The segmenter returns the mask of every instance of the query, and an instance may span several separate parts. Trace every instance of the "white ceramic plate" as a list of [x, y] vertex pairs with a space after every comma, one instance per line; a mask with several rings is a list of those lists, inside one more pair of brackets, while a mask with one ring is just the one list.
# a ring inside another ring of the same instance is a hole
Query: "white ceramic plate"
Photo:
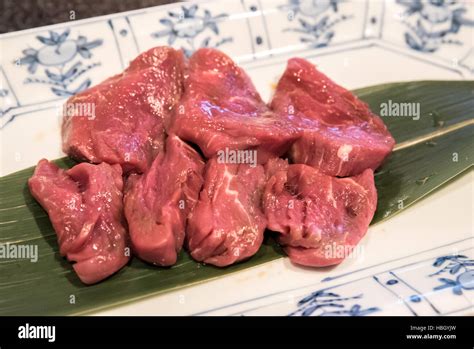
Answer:
[[[264, 99], [270, 98], [273, 85], [283, 71], [288, 57], [299, 56], [309, 59], [334, 80], [349, 89], [394, 81], [436, 79], [474, 79], [473, 16], [474, 6], [469, 2], [400, 1], [280, 0], [229, 0], [224, 1], [175, 4], [1, 35], [0, 96], [1, 176], [34, 165], [42, 157], [52, 159], [61, 157], [59, 128], [62, 103], [67, 97], [120, 71], [139, 53], [154, 46], [168, 44], [183, 49], [189, 54], [199, 47], [217, 47], [230, 55], [247, 70]], [[474, 294], [473, 177], [472, 171], [398, 216], [371, 227], [354, 255], [335, 268], [318, 270], [295, 267], [285, 258], [199, 285], [101, 312], [105, 315], [179, 315], [183, 314], [298, 315], [438, 315], [473, 313]]]

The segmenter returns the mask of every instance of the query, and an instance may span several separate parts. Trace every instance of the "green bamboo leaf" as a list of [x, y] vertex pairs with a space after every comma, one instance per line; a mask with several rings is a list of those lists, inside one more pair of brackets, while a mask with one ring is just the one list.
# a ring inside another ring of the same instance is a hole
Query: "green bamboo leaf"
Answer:
[[[176, 265], [170, 268], [159, 268], [148, 265], [135, 258], [129, 265], [110, 278], [96, 285], [86, 286], [79, 281], [68, 262], [59, 255], [55, 234], [46, 214], [30, 195], [26, 182], [33, 172], [33, 167], [0, 178], [0, 244], [18, 243], [38, 246], [39, 258], [35, 264], [28, 260], [0, 259], [0, 315], [66, 315], [87, 313], [213, 279], [283, 257], [281, 249], [271, 238], [267, 238], [258, 253], [248, 261], [225, 268], [217, 268], [195, 262], [183, 251]], [[387, 116], [383, 118], [397, 142], [394, 152], [375, 175], [379, 200], [376, 215], [372, 223], [380, 222], [405, 209], [443, 185], [472, 168], [474, 153], [473, 139], [474, 125], [474, 81], [423, 81], [380, 85], [357, 90], [356, 94], [370, 105], [374, 112], [379, 113], [382, 104], [391, 101], [397, 103], [420, 103], [420, 118]], [[60, 159], [56, 161], [61, 167], [68, 168], [75, 164], [71, 159]], [[71, 296], [75, 296], [75, 304], [70, 304]]]

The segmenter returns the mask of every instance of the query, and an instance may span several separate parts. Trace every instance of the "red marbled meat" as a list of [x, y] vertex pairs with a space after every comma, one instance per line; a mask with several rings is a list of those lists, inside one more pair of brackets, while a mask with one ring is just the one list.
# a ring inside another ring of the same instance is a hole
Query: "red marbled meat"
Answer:
[[97, 165], [81, 163], [66, 171], [57, 167], [55, 164], [43, 159], [37, 165], [34, 174], [28, 181], [30, 191], [33, 196], [47, 212], [57, 236], [61, 255], [66, 256], [68, 260], [75, 262], [73, 268], [81, 280], [87, 284], [97, 283], [111, 275], [123, 267], [128, 261], [130, 257], [130, 251], [128, 247], [128, 240], [123, 213], [122, 192], [123, 185], [121, 168], [117, 165], [110, 166], [104, 163]]
[[257, 165], [253, 167], [247, 164], [231, 164], [219, 163], [215, 157], [208, 161], [205, 174], [205, 183], [196, 206], [188, 218], [187, 245], [192, 257], [196, 260], [222, 267], [247, 259], [256, 253], [261, 245], [266, 224], [266, 220], [261, 208], [261, 197], [265, 183], [265, 176], [263, 166]]
[[128, 222], [133, 251], [140, 258], [148, 262], [162, 266], [168, 266], [176, 263], [177, 255], [184, 243], [186, 218], [193, 208], [197, 200], [203, 181], [202, 174], [204, 163], [199, 154], [188, 145], [175, 136], [169, 136], [166, 142], [165, 152], [157, 156], [149, 170], [142, 175], [133, 174], [128, 178], [124, 202], [125, 206], [125, 214]]
[[369, 110], [367, 105], [356, 97], [349, 91], [338, 85], [316, 69], [310, 62], [299, 58], [289, 59], [286, 70], [279, 81], [271, 106], [282, 118], [291, 120], [303, 131], [302, 135], [293, 145], [290, 151], [290, 157], [293, 162], [307, 164], [316, 168], [326, 174], [334, 176], [349, 176], [361, 173], [367, 168], [376, 169], [391, 151], [394, 145], [394, 140], [381, 119]]
[[[182, 53], [168, 47], [156, 47], [143, 53], [133, 60], [125, 71], [104, 81], [100, 84], [70, 98], [65, 106], [78, 106], [71, 109], [74, 113], [65, 115], [62, 126], [63, 151], [73, 158], [98, 163], [120, 164], [125, 172], [133, 171], [142, 173], [147, 170], [155, 157], [162, 150], [165, 137], [164, 124], [170, 116], [171, 110], [180, 98], [182, 91], [182, 80], [184, 63]], [[85, 113], [81, 106], [93, 106], [94, 115]]]
[[228, 148], [233, 150], [242, 149], [254, 149], [258, 151], [257, 158], [259, 163], [264, 163], [269, 155], [278, 156], [286, 152], [289, 147], [299, 134], [298, 130], [287, 120], [277, 118], [264, 103], [246, 73], [240, 68], [227, 56], [221, 52], [213, 49], [200, 49], [192, 55], [189, 61], [189, 74], [185, 80], [185, 92], [178, 106], [175, 110], [175, 116], [168, 128], [171, 133], [175, 133], [184, 140], [197, 144], [206, 157], [210, 158], [219, 151]]
[[[89, 161], [64, 171], [46, 160], [40, 161], [29, 183], [31, 193], [47, 211], [57, 235], [61, 254], [75, 263], [73, 268], [85, 284], [95, 283], [109, 276], [126, 264], [130, 257], [127, 253], [129, 238], [132, 252], [142, 260], [160, 266], [175, 265], [183, 243], [195, 260], [221, 267], [251, 258], [261, 246], [266, 228], [278, 233], [278, 240], [294, 263], [309, 266], [326, 266], [340, 263], [364, 236], [376, 209], [377, 199], [373, 172], [393, 149], [394, 140], [380, 118], [353, 94], [332, 81], [304, 59], [290, 59], [270, 104], [264, 103], [247, 74], [222, 52], [207, 48], [199, 49], [186, 61], [182, 53], [169, 47], [155, 47], [138, 56], [125, 71], [68, 99], [62, 126], [63, 150], [72, 158]], [[291, 164], [280, 157], [289, 156]]]
[[268, 179], [263, 197], [263, 205], [268, 222], [268, 229], [281, 233], [278, 238], [292, 262], [303, 265], [319, 267], [332, 265], [340, 263], [365, 234], [372, 219], [377, 205], [377, 196], [372, 169], [367, 169], [359, 175], [353, 177], [339, 178], [326, 175], [309, 166], [301, 164], [288, 165], [285, 161], [279, 159], [270, 161], [266, 166], [266, 171]]

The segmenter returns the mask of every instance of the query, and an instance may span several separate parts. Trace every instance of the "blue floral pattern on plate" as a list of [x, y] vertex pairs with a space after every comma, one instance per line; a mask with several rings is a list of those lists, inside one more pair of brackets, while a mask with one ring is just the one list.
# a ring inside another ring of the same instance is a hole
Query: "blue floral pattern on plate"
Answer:
[[[474, 288], [474, 267], [472, 237], [438, 247], [438, 253], [430, 252], [431, 256], [421, 257], [417, 260], [411, 259], [419, 254], [407, 256], [405, 260], [396, 260], [392, 267], [382, 271], [376, 265], [325, 278], [319, 284], [283, 291], [227, 306], [227, 314], [240, 315], [259, 315], [318, 316], [354, 316], [385, 315], [389, 314], [418, 316], [423, 315], [447, 315], [472, 309], [472, 292]], [[441, 286], [434, 283], [433, 277], [445, 274], [453, 275], [453, 278], [440, 278]], [[447, 247], [454, 245], [459, 247], [458, 253], [450, 255], [446, 254]], [[225, 314], [223, 307], [200, 314]], [[357, 273], [363, 273], [362, 277], [354, 277], [349, 281], [341, 281], [348, 277]], [[321, 284], [342, 280], [322, 289]], [[446, 291], [452, 287], [453, 292]]]
[[324, 47], [328, 45], [335, 35], [335, 26], [339, 23], [352, 18], [351, 16], [341, 15], [338, 14], [338, 4], [341, 0], [319, 0], [314, 1], [308, 0], [289, 0], [287, 5], [279, 6], [280, 10], [288, 12], [288, 21], [298, 20], [298, 26], [283, 29], [283, 32], [294, 32], [302, 34], [299, 39], [302, 43], [305, 43], [314, 48]]
[[[186, 56], [190, 56], [197, 48], [208, 47], [217, 48], [234, 40], [230, 36], [221, 38], [217, 38], [219, 34], [218, 22], [228, 17], [228, 15], [224, 13], [216, 15], [212, 15], [210, 11], [206, 9], [200, 11], [199, 6], [195, 4], [190, 6], [181, 6], [181, 11], [169, 11], [167, 17], [161, 18], [159, 22], [167, 28], [152, 33], [151, 36], [157, 38], [168, 37], [168, 44], [173, 45], [178, 38], [184, 39], [186, 44], [181, 46]], [[207, 30], [213, 34], [209, 35], [198, 41], [197, 36]]]
[[441, 285], [435, 287], [434, 290], [439, 290], [447, 288], [452, 288], [452, 292], [456, 295], [462, 295], [464, 290], [474, 290], [474, 260], [470, 259], [464, 255], [454, 255], [450, 256], [444, 256], [437, 258], [433, 265], [435, 267], [442, 268], [429, 276], [432, 277], [447, 273], [453, 276], [453, 278], [449, 278], [443, 277], [437, 279], [440, 281]]
[[[287, 33], [283, 40], [287, 46], [299, 50], [317, 50], [333, 45], [347, 44], [347, 25], [340, 25], [347, 21], [354, 25], [354, 31], [361, 30], [370, 23], [380, 23], [381, 36], [371, 45], [382, 45], [384, 41], [394, 41], [398, 44], [395, 49], [403, 54], [414, 51], [426, 53], [419, 60], [453, 70], [466, 69], [471, 75], [474, 71], [473, 54], [467, 45], [466, 36], [470, 33], [463, 28], [473, 28], [474, 20], [468, 18], [466, 3], [454, 0], [397, 0], [392, 6], [384, 2], [378, 13], [375, 8], [380, 5], [365, 1], [351, 7], [351, 1], [335, 0], [281, 0], [277, 3], [260, 1], [252, 6], [238, 0], [229, 1], [229, 6], [214, 3], [205, 5], [188, 3], [171, 6], [164, 11], [159, 8], [144, 11], [152, 15], [153, 25], [158, 20], [160, 28], [152, 27], [141, 34], [152, 40], [145, 41], [142, 48], [149, 48], [154, 41], [182, 48], [187, 57], [200, 47], [219, 48], [229, 52], [237, 59], [249, 60], [275, 56], [284, 51], [281, 47], [272, 48], [271, 41], [275, 42], [282, 33]], [[56, 29], [44, 34], [34, 36], [18, 33], [19, 38], [29, 37], [24, 49], [11, 58], [13, 64], [2, 67], [6, 83], [1, 89], [0, 98], [8, 101], [0, 110], [0, 115], [13, 114], [2, 124], [2, 128], [22, 112], [14, 109], [20, 109], [27, 105], [29, 98], [25, 97], [25, 93], [14, 93], [21, 87], [9, 85], [9, 80], [15, 80], [14, 64], [25, 68], [26, 73], [22, 78], [22, 84], [45, 86], [47, 93], [41, 94], [44, 98], [33, 103], [53, 102], [55, 97], [66, 98], [87, 88], [92, 84], [92, 74], [86, 73], [102, 64], [93, 59], [94, 50], [112, 37], [104, 34], [103, 38], [89, 38], [84, 35], [72, 35], [69, 29], [61, 30]], [[129, 14], [122, 17], [118, 16], [113, 21], [122, 21], [124, 26], [116, 33], [115, 42], [123, 67], [132, 57], [128, 54], [124, 55], [124, 51], [129, 52], [131, 47], [138, 47], [137, 37], [129, 20]], [[404, 31], [385, 38], [383, 32], [392, 33], [394, 26], [384, 30], [384, 22], [398, 23]], [[448, 44], [460, 48], [453, 56], [441, 56], [440, 48]], [[350, 36], [354, 42], [376, 38], [363, 36]], [[269, 49], [261, 48], [257, 51], [254, 43], [261, 46], [264, 36]], [[242, 30], [232, 31], [232, 24], [242, 26]], [[105, 18], [99, 21], [111, 23], [112, 19]], [[115, 27], [109, 26], [113, 33]]]
[[[16, 164], [7, 169], [6, 174], [31, 165], [41, 156], [57, 157], [51, 146], [51, 140], [60, 141], [54, 111], [58, 102], [119, 71], [139, 52], [158, 44], [167, 44], [183, 49], [188, 56], [201, 47], [217, 47], [228, 53], [247, 69], [269, 81], [281, 72], [283, 68], [273, 69], [291, 54], [311, 58], [328, 55], [346, 55], [350, 58], [354, 49], [362, 53], [375, 47], [382, 56], [393, 57], [393, 52], [405, 61], [433, 69], [437, 78], [472, 79], [474, 72], [474, 50], [469, 46], [474, 22], [467, 14], [473, 10], [465, 2], [450, 0], [399, 0], [395, 1], [343, 0], [230, 0], [225, 2], [178, 4], [77, 22], [46, 29], [6, 34], [0, 37], [5, 48], [5, 58], [0, 69], [0, 118], [2, 135], [15, 140], [25, 129], [24, 124], [12, 122], [24, 117], [28, 119], [28, 131], [38, 128], [38, 138], [31, 136], [23, 143], [30, 150], [22, 155], [26, 160], [7, 162]], [[276, 306], [266, 306], [265, 311], [296, 316], [368, 315], [375, 314], [449, 315], [471, 307], [474, 288], [473, 251], [471, 246], [451, 256], [449, 250], [439, 251], [414, 265], [399, 265], [381, 272], [368, 269], [360, 279], [347, 282], [335, 281], [334, 285], [322, 289], [320, 284], [297, 290], [297, 303], [275, 298]], [[9, 147], [4, 154], [5, 159], [16, 159], [16, 147]], [[321, 282], [332, 282], [346, 276], [331, 274]], [[265, 301], [254, 305], [260, 306], [270, 300], [271, 295], [264, 295]], [[374, 282], [374, 276], [378, 276], [381, 283]], [[367, 27], [374, 31], [366, 36]], [[408, 71], [409, 66], [399, 70]]]
[[[66, 29], [64, 32], [60, 33], [53, 31], [49, 31], [49, 37], [37, 35], [36, 39], [43, 45], [38, 48], [27, 48], [22, 51], [24, 56], [13, 63], [27, 66], [28, 72], [33, 76], [26, 79], [25, 83], [35, 83], [51, 85], [50, 89], [55, 95], [63, 97], [71, 96], [88, 88], [91, 84], [91, 80], [87, 78], [81, 82], [76, 87], [72, 87], [73, 83], [89, 70], [95, 68], [100, 63], [84, 64], [82, 60], [89, 60], [92, 56], [91, 50], [103, 44], [101, 39], [90, 41], [84, 36], [79, 35], [75, 40], [70, 37], [70, 30]], [[40, 66], [45, 69], [38, 74], [45, 74], [37, 78], [38, 69]]]
[[288, 316], [312, 316], [316, 315], [321, 316], [364, 316], [381, 310], [377, 307], [363, 308], [360, 304], [355, 304], [349, 307], [345, 303], [348, 301], [362, 298], [363, 294], [350, 297], [342, 297], [338, 294], [332, 292], [328, 292], [323, 290], [319, 290], [302, 299], [297, 304], [299, 308]]
[[407, 18], [415, 17], [415, 25], [410, 24], [405, 18], [404, 23], [410, 31], [404, 33], [406, 44], [411, 48], [418, 51], [427, 52], [435, 52], [443, 45], [449, 44], [454, 45], [464, 45], [461, 41], [454, 39], [454, 35], [457, 34], [462, 26], [473, 26], [474, 22], [466, 17], [467, 10], [465, 6], [459, 6], [457, 1], [435, 0], [421, 1], [423, 0], [397, 0], [397, 2], [407, 8], [403, 16]]

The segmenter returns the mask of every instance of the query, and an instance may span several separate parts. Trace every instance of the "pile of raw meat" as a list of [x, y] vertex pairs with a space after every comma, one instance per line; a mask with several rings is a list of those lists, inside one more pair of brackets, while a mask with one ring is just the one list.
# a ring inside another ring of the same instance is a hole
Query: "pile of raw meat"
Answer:
[[278, 233], [278, 240], [294, 263], [309, 266], [326, 266], [340, 263], [344, 257], [335, 252], [356, 246], [365, 233], [376, 209], [377, 198], [373, 172], [392, 150], [394, 140], [379, 117], [373, 114], [366, 105], [345, 89], [337, 85], [304, 59], [290, 59], [270, 104], [263, 102], [248, 76], [225, 54], [213, 49], [200, 49], [186, 60], [181, 52], [168, 47], [156, 47], [138, 56], [125, 71], [69, 99], [68, 104], [94, 104], [94, 116], [78, 113], [65, 115], [62, 126], [63, 150], [70, 156], [83, 162], [66, 171], [45, 160], [40, 160], [29, 183], [30, 191], [48, 213], [57, 235], [61, 254], [74, 262], [74, 269], [83, 283], [92, 284], [106, 278], [127, 264], [132, 254], [145, 261], [160, 266], [173, 266], [183, 245], [195, 260], [222, 267], [247, 259], [259, 250], [266, 229]]

